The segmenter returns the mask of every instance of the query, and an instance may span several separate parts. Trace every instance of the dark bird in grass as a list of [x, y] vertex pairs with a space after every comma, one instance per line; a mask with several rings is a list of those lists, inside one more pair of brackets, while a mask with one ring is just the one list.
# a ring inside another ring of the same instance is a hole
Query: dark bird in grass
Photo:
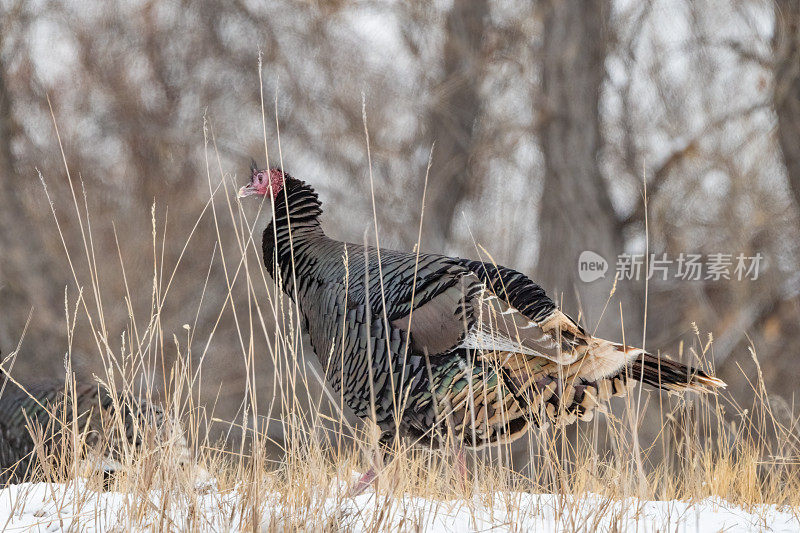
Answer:
[[565, 424], [591, 419], [597, 409], [613, 396], [624, 396], [637, 381], [670, 392], [710, 392], [726, 384], [701, 370], [618, 343], [594, 337], [561, 311], [537, 284], [520, 272], [488, 262], [431, 254], [379, 249], [338, 241], [327, 236], [320, 223], [321, 203], [313, 187], [276, 168], [260, 170], [253, 164], [249, 182], [239, 190], [239, 197], [257, 196], [272, 202], [274, 217], [263, 233], [263, 258], [269, 273], [298, 305], [306, 332], [333, 389], [361, 419], [374, 419], [381, 431], [383, 444], [398, 436], [435, 444], [451, 439], [459, 446], [475, 448], [516, 440], [530, 427], [548, 423]]
[[0, 375], [0, 473], [0, 484], [15, 483], [35, 479], [43, 474], [65, 476], [75, 472], [81, 475], [101, 474], [106, 484], [122, 468], [128, 454], [137, 454], [144, 450], [159, 452], [171, 447], [170, 457], [185, 473], [189, 473], [202, 481], [206, 473], [202, 468], [194, 466], [191, 452], [180, 424], [165, 413], [160, 405], [126, 393], [113, 394], [97, 383], [65, 386], [65, 380], [45, 380], [26, 385], [21, 384], [2, 371]]

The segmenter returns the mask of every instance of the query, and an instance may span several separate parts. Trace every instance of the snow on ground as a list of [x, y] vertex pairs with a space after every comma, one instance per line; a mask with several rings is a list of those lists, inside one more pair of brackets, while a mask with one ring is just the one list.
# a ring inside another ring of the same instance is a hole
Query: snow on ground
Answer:
[[[746, 510], [718, 499], [710, 499], [693, 503], [674, 501], [609, 500], [592, 494], [576, 497], [547, 494], [499, 493], [477, 497], [472, 500], [441, 501], [416, 497], [391, 498], [381, 494], [367, 493], [354, 498], [330, 497], [293, 512], [279, 503], [276, 494], [265, 495], [263, 514], [264, 529], [286, 529], [288, 514], [293, 514], [293, 525], [307, 525], [310, 530], [337, 525], [348, 531], [382, 530], [405, 531], [421, 529], [427, 531], [635, 531], [639, 533], [662, 531], [691, 532], [800, 531], [798, 512], [766, 505]], [[160, 513], [161, 495], [151, 493], [146, 501], [136, 500], [136, 496], [110, 492], [92, 492], [80, 481], [67, 485], [39, 483], [10, 486], [0, 491], [0, 531], [73, 531], [148, 530], [147, 525], [175, 530], [194, 529], [213, 531], [235, 531], [243, 527], [236, 491], [221, 492], [214, 490], [198, 493], [195, 502], [170, 497], [167, 514]], [[135, 525], [130, 517], [137, 512], [147, 517]], [[317, 527], [299, 517], [304, 516], [315, 519]]]

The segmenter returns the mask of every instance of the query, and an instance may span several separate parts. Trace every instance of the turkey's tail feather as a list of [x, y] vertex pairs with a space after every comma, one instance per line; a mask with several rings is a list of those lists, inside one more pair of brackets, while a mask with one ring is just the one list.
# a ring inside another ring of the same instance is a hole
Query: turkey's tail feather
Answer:
[[716, 393], [718, 388], [724, 388], [728, 385], [723, 381], [702, 371], [672, 360], [657, 357], [645, 352], [633, 359], [627, 368], [627, 374], [631, 379], [645, 383], [654, 387], [673, 392], [681, 392], [687, 390], [703, 393]]
[[587, 381], [578, 372], [573, 382], [564, 387], [576, 389], [573, 401], [564, 405], [564, 411], [567, 415], [566, 423], [576, 419], [589, 420], [593, 417], [593, 409], [604, 409], [597, 403], [607, 401], [612, 397], [624, 397], [639, 382], [672, 393], [691, 392], [716, 394], [719, 389], [728, 386], [725, 382], [699, 369], [671, 360], [656, 356], [637, 348], [627, 348], [615, 343], [609, 343], [618, 351], [632, 357], [624, 367], [612, 374], [593, 381]]
[[688, 391], [714, 394], [721, 388], [727, 387], [725, 382], [700, 370], [666, 358], [655, 356], [639, 348], [632, 348], [608, 341], [587, 336], [586, 345], [577, 348], [582, 352], [576, 361], [569, 365], [562, 365], [540, 358], [527, 358], [518, 354], [510, 354], [499, 361], [512, 388], [533, 411], [545, 414], [549, 420], [562, 424], [570, 424], [579, 419], [587, 421], [592, 419], [596, 410], [604, 410], [603, 404], [613, 397], [625, 397], [636, 384], [641, 382], [650, 386], [673, 393]]
[[704, 393], [715, 392], [717, 388], [723, 388], [727, 385], [721, 380], [710, 375], [699, 369], [666, 358], [653, 355], [640, 348], [630, 347], [603, 339], [588, 337], [586, 348], [578, 348], [581, 353], [576, 361], [565, 370], [566, 376], [575, 376], [590, 381], [608, 378], [622, 377], [626, 380], [640, 381], [654, 387], [673, 392], [688, 390]]

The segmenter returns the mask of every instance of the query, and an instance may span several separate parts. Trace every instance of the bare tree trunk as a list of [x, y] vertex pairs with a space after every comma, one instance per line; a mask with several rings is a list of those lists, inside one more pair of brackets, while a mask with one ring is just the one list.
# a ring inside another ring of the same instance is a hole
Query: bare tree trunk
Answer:
[[773, 41], [774, 63], [774, 86], [773, 103], [778, 121], [778, 137], [791, 189], [798, 206], [800, 206], [800, 3], [796, 0], [775, 0], [775, 33]]
[[[622, 236], [598, 162], [598, 153], [602, 143], [598, 104], [605, 71], [604, 63], [608, 39], [607, 30], [610, 7], [607, 0], [553, 0], [544, 3], [542, 69], [543, 104], [540, 135], [545, 165], [544, 188], [539, 216], [540, 248], [536, 278], [552, 295], [560, 300], [562, 296], [565, 309], [574, 312], [581, 309], [585, 323], [593, 328], [599, 319], [612, 288], [617, 254], [622, 250]], [[605, 278], [585, 283], [579, 279], [578, 260], [583, 250], [595, 251], [609, 263]], [[619, 307], [613, 300], [603, 317], [600, 330], [619, 338]], [[634, 309], [623, 309], [627, 331], [635, 324]]]
[[436, 144], [430, 179], [432, 185], [430, 201], [426, 210], [426, 215], [434, 242], [429, 243], [432, 247], [443, 250], [449, 241], [455, 221], [457, 205], [470, 194], [470, 185], [473, 180], [473, 157], [476, 147], [476, 124], [481, 112], [479, 89], [482, 68], [481, 47], [488, 14], [488, 3], [484, 0], [471, 2], [455, 2], [447, 16], [445, 30], [446, 39], [443, 52], [443, 76], [436, 89], [437, 95], [436, 102], [429, 115], [429, 129], [431, 138]]
[[[3, 206], [0, 210], [0, 240], [0, 309], [16, 309], [15, 305], [21, 300], [21, 290], [17, 286], [15, 278], [16, 241], [14, 228], [20, 210], [14, 189], [15, 163], [11, 146], [11, 142], [14, 126], [5, 66], [0, 55], [0, 194], [4, 199]], [[9, 320], [2, 320], [0, 324], [0, 350], [8, 351], [13, 342], [11, 329], [17, 324], [9, 324]], [[3, 39], [0, 34], [0, 53], [3, 49]]]
[[[41, 235], [31, 229], [36, 228], [24, 206], [18, 193], [21, 179], [12, 147], [12, 140], [16, 129], [7, 69], [0, 54], [0, 196], [3, 200], [0, 209], [0, 310], [5, 310], [4, 317], [0, 322], [0, 350], [10, 351], [16, 344], [24, 326], [28, 309], [37, 308], [37, 316], [46, 324], [57, 324], [58, 316], [52, 305], [57, 300], [52, 297], [52, 290], [47, 284], [52, 278], [46, 261], [42, 256], [42, 244]], [[52, 348], [60, 335], [55, 335], [44, 340], [35, 335], [33, 340], [28, 339], [28, 346]], [[0, 53], [3, 49], [3, 38], [0, 34]]]
[[[7, 75], [4, 63], [0, 59], [0, 186], [5, 194], [11, 190], [11, 181], [9, 177], [14, 171], [15, 167], [15, 163], [11, 146], [11, 139], [14, 128], [13, 117], [11, 113], [11, 108], [10, 95], [7, 84]], [[0, 35], [0, 52], [3, 48], [3, 39]]]

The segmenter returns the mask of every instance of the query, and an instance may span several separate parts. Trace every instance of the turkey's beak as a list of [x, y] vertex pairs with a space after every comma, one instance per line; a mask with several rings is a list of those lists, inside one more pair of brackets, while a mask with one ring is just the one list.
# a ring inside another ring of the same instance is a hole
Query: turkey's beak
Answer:
[[258, 193], [256, 189], [251, 182], [250, 183], [241, 187], [238, 192], [237, 197], [242, 198]]

